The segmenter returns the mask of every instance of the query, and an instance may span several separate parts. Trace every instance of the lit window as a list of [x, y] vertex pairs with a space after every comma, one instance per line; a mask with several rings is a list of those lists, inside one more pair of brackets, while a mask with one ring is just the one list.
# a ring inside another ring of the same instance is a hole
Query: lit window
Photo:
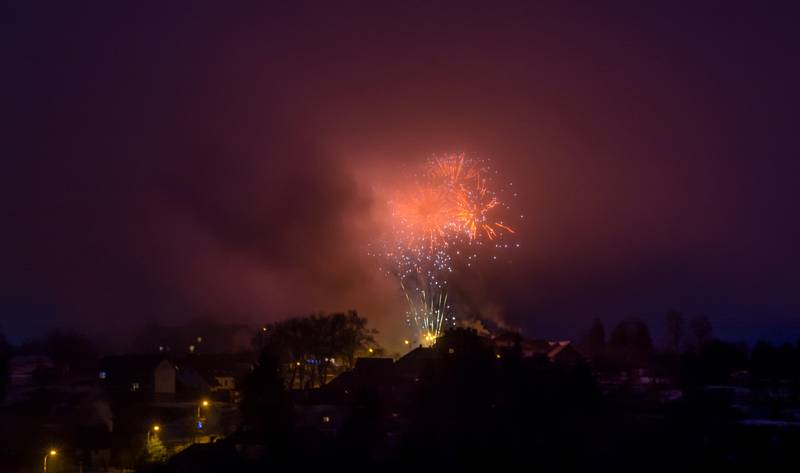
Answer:
[[135, 382], [131, 383], [131, 390], [133, 391], [137, 391], [140, 389], [140, 385], [138, 382]]
[[189, 347], [189, 351], [193, 353], [195, 351], [195, 347], [194, 345], [190, 345]]
[[107, 378], [107, 372], [105, 371], [100, 371], [99, 374], [99, 379], [103, 379], [103, 380]]
[[449, 354], [454, 354], [455, 352], [454, 348], [449, 348], [448, 351]]
[[329, 416], [323, 416], [322, 419], [324, 423], [330, 423], [331, 419]]

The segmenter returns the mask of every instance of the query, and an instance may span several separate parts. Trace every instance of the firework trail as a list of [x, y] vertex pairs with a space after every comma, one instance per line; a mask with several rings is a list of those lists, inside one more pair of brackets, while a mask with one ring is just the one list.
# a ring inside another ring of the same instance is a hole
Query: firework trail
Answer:
[[456, 320], [448, 298], [447, 285], [451, 273], [470, 267], [478, 260], [478, 247], [486, 247], [485, 242], [494, 242], [516, 231], [501, 217], [511, 209], [499, 190], [492, 187], [495, 174], [485, 161], [469, 158], [462, 153], [431, 158], [401, 191], [395, 193], [389, 203], [392, 227], [388, 240], [382, 243], [383, 250], [379, 255], [386, 265], [386, 271], [398, 279], [408, 305], [407, 322], [416, 332], [417, 341], [428, 346], [449, 326], [455, 326]]

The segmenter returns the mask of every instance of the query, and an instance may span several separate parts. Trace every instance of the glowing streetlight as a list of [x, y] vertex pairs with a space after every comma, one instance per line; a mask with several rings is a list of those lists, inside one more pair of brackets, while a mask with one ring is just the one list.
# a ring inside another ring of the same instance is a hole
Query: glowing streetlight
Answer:
[[406, 346], [410, 345], [410, 341], [406, 339], [405, 341], [404, 339], [404, 343]]
[[202, 421], [206, 419], [201, 415], [201, 408], [207, 408], [211, 405], [209, 401], [204, 399], [198, 404], [197, 409], [197, 416], [198, 428], [202, 428]]
[[[207, 408], [210, 406], [210, 402], [204, 398], [197, 406], [197, 410], [196, 423], [197, 430], [201, 430], [205, 428], [206, 424], [206, 418], [202, 415], [201, 408]], [[196, 443], [197, 441], [196, 435], [193, 435], [193, 442]]]
[[160, 429], [160, 425], [156, 424], [152, 426], [152, 428], [147, 431], [147, 441], [149, 445], [151, 434], [156, 435], [159, 433]]
[[48, 457], [57, 455], [57, 451], [55, 449], [51, 449], [44, 455], [43, 466], [43, 472], [46, 473], [47, 469], [47, 461]]
[[374, 352], [373, 348], [369, 348], [368, 351], [370, 354], [373, 354]]

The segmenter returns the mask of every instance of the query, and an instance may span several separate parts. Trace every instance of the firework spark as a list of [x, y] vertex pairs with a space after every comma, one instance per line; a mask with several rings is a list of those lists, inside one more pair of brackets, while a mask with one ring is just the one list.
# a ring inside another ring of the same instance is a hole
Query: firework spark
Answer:
[[448, 301], [447, 282], [450, 274], [456, 270], [456, 256], [466, 255], [468, 268], [478, 255], [468, 248], [515, 233], [514, 229], [500, 218], [501, 211], [509, 208], [491, 184], [491, 170], [485, 162], [465, 157], [464, 153], [431, 158], [402, 192], [397, 192], [389, 203], [392, 220], [392, 230], [389, 242], [384, 242], [381, 256], [390, 263], [388, 272], [397, 277], [408, 304], [407, 321], [417, 332], [419, 342], [430, 346], [446, 327], [455, 325], [456, 318]]

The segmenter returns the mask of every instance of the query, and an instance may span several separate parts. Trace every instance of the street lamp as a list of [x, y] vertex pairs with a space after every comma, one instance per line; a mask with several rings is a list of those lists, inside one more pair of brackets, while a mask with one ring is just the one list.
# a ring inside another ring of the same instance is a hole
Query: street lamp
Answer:
[[202, 400], [200, 404], [197, 407], [197, 415], [198, 427], [200, 424], [198, 423], [204, 419], [201, 415], [201, 408], [208, 408], [210, 404], [211, 403], [207, 400]]
[[43, 472], [46, 473], [47, 469], [47, 460], [49, 456], [56, 456], [58, 452], [54, 449], [50, 449], [44, 456], [43, 465]]
[[[210, 406], [210, 402], [204, 399], [198, 404], [197, 409], [197, 414], [196, 418], [197, 424], [197, 430], [202, 430], [205, 426], [205, 417], [201, 417], [201, 408], [207, 408]], [[193, 440], [196, 444], [197, 441], [196, 436], [194, 436]]]
[[149, 445], [151, 433], [154, 433], [156, 436], [160, 430], [160, 425], [156, 424], [152, 426], [152, 428], [147, 431], [147, 441]]

